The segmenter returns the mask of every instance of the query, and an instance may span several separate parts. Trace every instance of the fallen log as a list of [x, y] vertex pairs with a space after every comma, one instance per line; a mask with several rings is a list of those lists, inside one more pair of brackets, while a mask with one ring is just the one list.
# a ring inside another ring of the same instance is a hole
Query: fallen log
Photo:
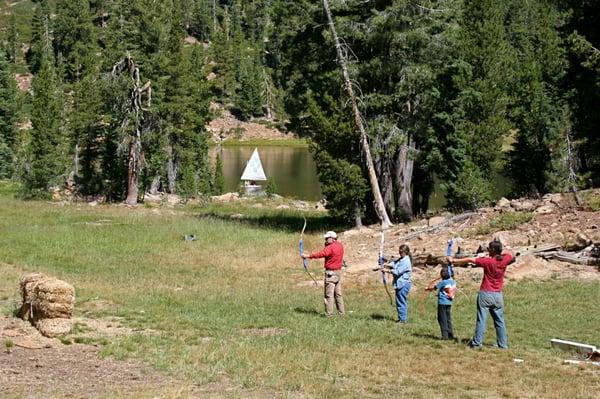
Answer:
[[393, 242], [401, 242], [408, 241], [419, 236], [423, 234], [429, 234], [437, 231], [456, 223], [472, 217], [478, 214], [475, 212], [467, 212], [449, 218], [442, 222], [434, 226], [429, 227], [417, 230], [406, 235], [393, 240]]
[[554, 256], [553, 254], [553, 259], [574, 264], [594, 266], [600, 266], [600, 259], [584, 256], [579, 256], [576, 254], [562, 251], [558, 251]]

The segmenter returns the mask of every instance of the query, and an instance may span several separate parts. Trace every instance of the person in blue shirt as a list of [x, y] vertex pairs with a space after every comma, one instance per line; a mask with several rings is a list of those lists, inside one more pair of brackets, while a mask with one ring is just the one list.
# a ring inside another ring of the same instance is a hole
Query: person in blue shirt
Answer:
[[403, 324], [407, 323], [408, 317], [408, 294], [411, 288], [412, 264], [411, 266], [410, 250], [408, 246], [403, 244], [399, 246], [399, 253], [400, 257], [398, 260], [394, 261], [390, 269], [384, 269], [385, 272], [393, 275], [393, 286], [395, 290], [395, 299], [398, 316], [398, 323]]
[[433, 282], [425, 289], [429, 291], [438, 290], [438, 296], [437, 319], [441, 330], [442, 340], [450, 340], [454, 339], [453, 329], [451, 317], [451, 307], [457, 288], [456, 281], [452, 279], [452, 278], [447, 267], [443, 267], [440, 272], [441, 281], [439, 281], [434, 287]]

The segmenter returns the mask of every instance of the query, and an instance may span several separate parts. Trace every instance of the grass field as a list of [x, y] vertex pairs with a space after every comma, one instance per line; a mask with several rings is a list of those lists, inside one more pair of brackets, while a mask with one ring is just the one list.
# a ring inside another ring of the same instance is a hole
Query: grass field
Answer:
[[[103, 300], [112, 306], [87, 312], [88, 317], [120, 316], [128, 326], [139, 328], [141, 333], [104, 342], [103, 355], [118, 358], [137, 357], [194, 385], [226, 381], [281, 397], [540, 398], [594, 398], [600, 390], [600, 368], [563, 365], [566, 354], [553, 351], [548, 341], [555, 337], [600, 345], [600, 283], [568, 281], [510, 283], [505, 289], [506, 313], [511, 350], [502, 351], [487, 347], [480, 351], [468, 350], [464, 345], [439, 341], [433, 296], [426, 299], [422, 310], [418, 304], [420, 295], [413, 289], [409, 324], [399, 329], [393, 321], [393, 311], [377, 279], [366, 283], [348, 281], [344, 288], [349, 316], [330, 320], [322, 316], [322, 291], [298, 283], [306, 281], [297, 252], [298, 232], [302, 225], [302, 215], [292, 212], [257, 212], [249, 222], [228, 220], [215, 210], [127, 208], [119, 206], [60, 205], [43, 202], [22, 202], [12, 198], [13, 188], [5, 184], [0, 187], [0, 300], [18, 301], [18, 276], [25, 271], [41, 271], [71, 282], [77, 290], [76, 314], [85, 302]], [[467, 296], [460, 296], [452, 311], [456, 333], [466, 340], [474, 328], [476, 282], [459, 282]], [[312, 231], [305, 239], [308, 250], [321, 247], [320, 231]], [[308, 224], [325, 229], [327, 220], [313, 214]], [[488, 326], [485, 345], [494, 344], [493, 327]], [[181, 239], [184, 234], [195, 234], [199, 240], [188, 243]], [[4, 314], [13, 309], [7, 305]]]

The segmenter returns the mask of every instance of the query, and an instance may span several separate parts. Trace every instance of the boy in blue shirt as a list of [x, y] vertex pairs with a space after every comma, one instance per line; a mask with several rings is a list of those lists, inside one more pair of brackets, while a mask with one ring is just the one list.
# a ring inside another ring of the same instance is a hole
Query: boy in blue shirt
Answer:
[[442, 336], [442, 340], [450, 340], [454, 339], [451, 317], [451, 307], [454, 296], [457, 289], [456, 281], [452, 279], [448, 270], [445, 266], [440, 272], [441, 281], [434, 286], [430, 285], [425, 289], [429, 291], [436, 290], [438, 291], [438, 296], [437, 319], [440, 326]]

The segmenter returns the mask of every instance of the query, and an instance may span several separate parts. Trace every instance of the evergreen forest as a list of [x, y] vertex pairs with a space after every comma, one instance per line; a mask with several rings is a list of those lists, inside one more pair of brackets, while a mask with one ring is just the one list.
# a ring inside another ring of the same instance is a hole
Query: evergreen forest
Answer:
[[[36, 1], [0, 1], [0, 179], [19, 181], [19, 196], [25, 199], [47, 199], [54, 187], [68, 187], [81, 196], [103, 196], [107, 201], [137, 203], [145, 192], [166, 192], [188, 197], [218, 193], [222, 184], [219, 169], [209, 161], [208, 150], [213, 141], [205, 126], [215, 117], [212, 104], [220, 104], [242, 120], [264, 119], [309, 141], [330, 213], [352, 222], [381, 219], [382, 210], [372, 206], [378, 195], [392, 223], [426, 212], [435, 181], [442, 181], [450, 210], [468, 210], [488, 204], [499, 176], [509, 179], [512, 196], [537, 196], [598, 186], [600, 179], [600, 1], [594, 0], [281, 0], [40, 0]], [[370, 158], [380, 193], [375, 193], [366, 159]]]

